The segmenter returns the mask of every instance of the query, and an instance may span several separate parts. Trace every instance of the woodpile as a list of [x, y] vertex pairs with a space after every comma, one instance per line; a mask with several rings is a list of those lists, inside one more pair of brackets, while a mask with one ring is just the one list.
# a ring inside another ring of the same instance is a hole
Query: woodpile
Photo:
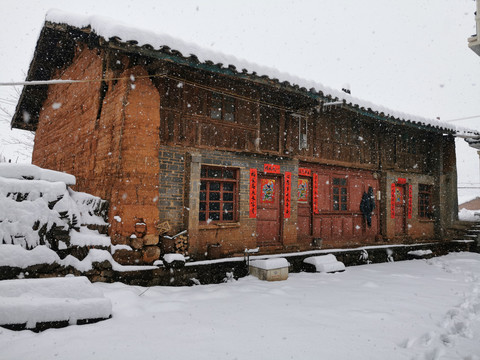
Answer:
[[179, 235], [179, 236], [175, 238], [175, 253], [182, 254], [185, 256], [188, 255], [188, 237], [185, 233], [185, 235]]
[[161, 245], [163, 254], [174, 253], [181, 254], [188, 257], [188, 248], [189, 244], [187, 231], [185, 230], [173, 236], [164, 235], [162, 238], [162, 243]]
[[153, 263], [154, 261], [159, 259], [160, 255], [160, 248], [157, 246], [147, 246], [143, 248], [142, 253], [142, 259], [144, 263]]

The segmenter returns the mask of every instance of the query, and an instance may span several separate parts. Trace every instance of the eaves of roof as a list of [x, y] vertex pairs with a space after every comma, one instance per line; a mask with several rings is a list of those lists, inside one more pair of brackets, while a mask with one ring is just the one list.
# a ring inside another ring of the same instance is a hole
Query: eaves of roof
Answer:
[[[336, 93], [331, 94], [313, 87], [309, 89], [288, 81], [283, 81], [267, 75], [260, 75], [256, 72], [245, 69], [238, 71], [236, 66], [232, 64], [225, 64], [208, 60], [200, 61], [196, 55], [184, 56], [179, 50], [171, 49], [167, 44], [156, 48], [148, 43], [140, 44], [135, 40], [129, 40], [125, 41], [116, 36], [105, 37], [95, 32], [90, 25], [83, 27], [72, 26], [67, 23], [46, 21], [39, 38], [26, 80], [49, 80], [55, 69], [61, 66], [64, 59], [72, 55], [65, 49], [59, 49], [57, 43], [60, 38], [65, 42], [64, 47], [72, 46], [73, 42], [82, 38], [97, 42], [99, 46], [103, 46], [156, 59], [168, 61], [180, 65], [204, 71], [232, 77], [267, 86], [308, 98], [315, 101], [321, 110], [324, 104], [341, 102], [340, 107], [377, 120], [398, 125], [402, 125], [428, 131], [446, 133], [454, 135], [461, 133], [463, 137], [471, 136], [476, 137], [480, 136], [480, 132], [467, 129], [458, 129], [447, 124], [407, 115], [400, 116], [395, 112], [374, 110], [375, 106], [362, 106], [363, 102], [354, 98], [349, 95]], [[12, 127], [30, 130], [35, 130], [40, 110], [49, 85], [41, 85], [34, 87], [24, 87], [12, 121]], [[25, 113], [29, 114], [29, 121], [25, 121]]]

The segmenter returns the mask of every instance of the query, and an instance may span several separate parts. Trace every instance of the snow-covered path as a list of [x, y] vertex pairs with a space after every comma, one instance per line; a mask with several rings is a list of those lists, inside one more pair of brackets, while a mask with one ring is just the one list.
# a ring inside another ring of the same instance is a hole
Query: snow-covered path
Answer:
[[218, 285], [175, 288], [163, 287], [142, 288], [119, 284], [96, 284], [113, 302], [113, 318], [96, 324], [48, 330], [38, 335], [29, 331], [15, 332], [0, 328], [0, 359], [198, 359], [463, 359], [467, 360], [480, 359], [480, 254], [468, 253], [456, 253], [441, 258], [349, 267], [344, 273], [330, 274], [290, 274], [288, 281], [269, 283], [250, 277]]

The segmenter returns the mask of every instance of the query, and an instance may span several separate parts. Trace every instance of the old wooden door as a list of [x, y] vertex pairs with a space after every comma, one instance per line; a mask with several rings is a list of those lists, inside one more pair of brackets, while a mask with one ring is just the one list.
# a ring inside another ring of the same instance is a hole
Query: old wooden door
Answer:
[[406, 209], [405, 186], [396, 184], [395, 189], [395, 235], [404, 235], [406, 227]]
[[281, 231], [282, 213], [281, 209], [282, 185], [281, 177], [270, 175], [263, 175], [258, 177], [257, 196], [257, 246], [263, 246], [276, 245], [281, 244]]
[[303, 240], [311, 239], [312, 235], [312, 182], [310, 177], [299, 177], [298, 182], [298, 218], [297, 222], [298, 226], [298, 239]]

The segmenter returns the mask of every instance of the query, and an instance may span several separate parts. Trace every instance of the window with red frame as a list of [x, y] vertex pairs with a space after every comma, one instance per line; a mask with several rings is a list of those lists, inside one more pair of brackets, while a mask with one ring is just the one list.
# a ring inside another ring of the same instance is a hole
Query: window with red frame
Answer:
[[200, 197], [199, 214], [199, 220], [201, 223], [224, 222], [233, 222], [237, 220], [237, 210], [238, 196], [237, 192], [238, 186], [238, 169], [209, 166], [202, 166], [201, 171]]
[[348, 209], [347, 200], [348, 202], [347, 179], [345, 178], [332, 178], [332, 189], [333, 211], [347, 211]]
[[429, 185], [419, 184], [418, 193], [418, 213], [419, 217], [423, 218], [432, 219], [433, 217], [432, 197], [433, 191], [433, 186]]

